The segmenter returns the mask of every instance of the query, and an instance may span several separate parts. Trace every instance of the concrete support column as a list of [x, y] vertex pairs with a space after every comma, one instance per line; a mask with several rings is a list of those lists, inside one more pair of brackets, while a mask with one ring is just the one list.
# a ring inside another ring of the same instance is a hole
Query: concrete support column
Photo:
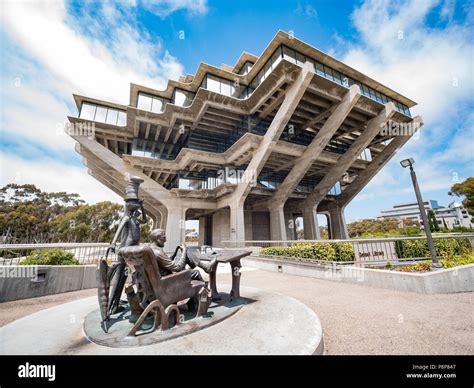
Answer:
[[284, 213], [283, 206], [270, 207], [270, 228], [271, 240], [287, 240], [286, 226]]
[[177, 246], [182, 245], [185, 241], [185, 229], [186, 211], [187, 209], [181, 206], [177, 205], [178, 206], [169, 207], [167, 212], [166, 233], [167, 240], [164, 248], [166, 252], [174, 252]]
[[296, 240], [297, 236], [296, 231], [296, 225], [295, 218], [291, 212], [286, 212], [284, 213], [285, 219], [286, 232], [287, 240]]
[[[236, 204], [232, 204], [228, 207], [230, 207], [230, 240], [233, 242], [241, 242], [245, 240], [245, 228], [244, 213], [243, 204]], [[236, 244], [237, 248], [240, 245]]]
[[327, 209], [328, 212], [329, 230], [330, 239], [348, 239], [349, 237], [344, 215], [344, 207], [337, 205], [329, 205]]
[[307, 240], [313, 240], [317, 239], [317, 240], [321, 239], [320, 231], [318, 223], [317, 214], [316, 208], [310, 208], [306, 208], [302, 209], [303, 214], [304, 238]]
[[205, 241], [206, 225], [206, 217], [204, 216], [200, 217], [199, 218], [199, 233], [198, 242], [199, 246], [205, 245]]

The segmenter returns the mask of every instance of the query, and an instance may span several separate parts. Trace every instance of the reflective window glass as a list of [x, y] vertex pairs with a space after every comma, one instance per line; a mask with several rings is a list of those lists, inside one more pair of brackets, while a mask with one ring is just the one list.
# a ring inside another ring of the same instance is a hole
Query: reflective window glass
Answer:
[[112, 109], [108, 109], [106, 121], [107, 125], [108, 124], [116, 125], [117, 121], [118, 114], [118, 110]]
[[107, 113], [107, 108], [98, 106], [97, 107], [95, 118], [95, 121], [101, 122], [105, 122]]
[[295, 52], [291, 49], [285, 46], [283, 48], [283, 52], [284, 58], [293, 63], [296, 63]]
[[319, 75], [324, 77], [325, 75], [324, 69], [323, 65], [317, 62], [315, 63], [316, 73]]
[[95, 105], [83, 102], [81, 107], [80, 116], [78, 117], [88, 120], [94, 120], [95, 115], [96, 107]]
[[221, 83], [221, 91], [220, 93], [224, 95], [229, 96], [231, 95], [231, 92], [230, 81], [226, 80], [222, 80]]
[[220, 83], [218, 78], [211, 75], [207, 75], [207, 82], [206, 89], [219, 93], [221, 92], [220, 89]]
[[153, 98], [151, 111], [155, 113], [161, 113], [164, 109], [164, 101], [161, 99], [157, 98]]
[[267, 78], [270, 73], [271, 73], [272, 69], [271, 65], [271, 61], [270, 60], [265, 64], [264, 73], [264, 78]]
[[305, 62], [306, 60], [305, 56], [299, 53], [296, 53], [296, 62], [297, 64], [302, 66]]
[[126, 113], [124, 111], [120, 111], [118, 112], [118, 116], [117, 125], [120, 126], [125, 126], [126, 124]]
[[141, 93], [139, 93], [138, 98], [137, 108], [143, 110], [151, 111], [152, 99], [152, 97]]
[[279, 48], [277, 49], [276, 49], [271, 59], [272, 65], [272, 69], [275, 69], [277, 65], [281, 60], [281, 52]]

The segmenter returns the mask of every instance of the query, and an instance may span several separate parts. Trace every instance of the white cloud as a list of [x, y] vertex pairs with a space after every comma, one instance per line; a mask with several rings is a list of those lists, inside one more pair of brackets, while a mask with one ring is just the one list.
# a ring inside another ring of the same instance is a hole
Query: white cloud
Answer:
[[[74, 159], [73, 140], [61, 131], [67, 115], [76, 115], [72, 93], [128, 104], [130, 81], [159, 89], [165, 88], [168, 79], [175, 79], [183, 73], [183, 66], [163, 46], [158, 37], [152, 38], [138, 26], [134, 18], [135, 1], [89, 3], [78, 15], [70, 15], [63, 1], [14, 2], [1, 3], [0, 24], [0, 38], [2, 42], [1, 100], [3, 105], [0, 114], [1, 136], [18, 143], [16, 149], [21, 153], [15, 158], [2, 158], [2, 181], [8, 183], [8, 179], [21, 177], [21, 183], [38, 183], [42, 189], [77, 191], [87, 199], [97, 200], [109, 196], [111, 192], [88, 175], [84, 167], [69, 166], [58, 161], [52, 162], [22, 160], [20, 155], [31, 160], [32, 155], [49, 158], [57, 151], [69, 152]], [[92, 6], [99, 7], [94, 18], [87, 13]]]
[[163, 18], [174, 12], [182, 9], [186, 10], [191, 14], [196, 15], [201, 15], [206, 14], [208, 9], [206, 0], [142, 0], [141, 4], [151, 12]]
[[58, 191], [66, 191], [72, 193], [78, 193], [82, 199], [89, 203], [96, 203], [101, 201], [108, 200], [121, 203], [122, 199], [112, 191], [107, 188], [92, 177], [88, 175], [87, 170], [84, 166], [76, 166], [66, 165], [53, 160], [47, 160], [35, 161], [25, 160], [18, 156], [1, 152], [0, 157], [1, 172], [0, 177], [0, 183], [2, 187], [9, 183], [28, 184], [34, 184], [42, 190], [47, 192]]
[[[354, 45], [346, 44], [347, 50], [342, 56], [343, 61], [417, 102], [419, 106], [412, 109], [412, 113], [422, 115], [425, 124], [418, 139], [411, 140], [400, 151], [361, 193], [350, 207], [351, 213], [360, 212], [374, 212], [373, 206], [389, 207], [403, 198], [413, 197], [413, 191], [408, 174], [403, 174], [397, 161], [413, 156], [416, 161], [416, 170], [424, 197], [440, 196], [441, 201], [456, 179], [462, 180], [474, 174], [474, 133], [472, 109], [474, 90], [472, 56], [474, 49], [472, 38], [472, 24], [474, 13], [471, 8], [463, 8], [466, 20], [463, 24], [453, 22], [454, 2], [448, 0], [441, 3], [436, 0], [391, 2], [387, 0], [366, 0], [353, 12], [352, 21], [361, 39]], [[428, 13], [432, 19], [435, 10], [439, 19], [434, 27], [427, 24]]]

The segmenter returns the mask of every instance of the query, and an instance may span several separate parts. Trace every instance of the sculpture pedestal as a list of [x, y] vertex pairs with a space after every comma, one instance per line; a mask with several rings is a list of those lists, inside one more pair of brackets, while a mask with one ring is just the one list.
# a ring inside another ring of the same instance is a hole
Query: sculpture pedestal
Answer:
[[[323, 342], [321, 325], [317, 315], [304, 304], [290, 297], [253, 288], [241, 287], [241, 294], [249, 302], [232, 314], [208, 327], [149, 344], [138, 344], [148, 339], [131, 339], [129, 345], [125, 347], [117, 335], [116, 347], [100, 345], [90, 341], [84, 332], [85, 326], [92, 322], [97, 308], [97, 297], [86, 298], [43, 310], [8, 324], [0, 329], [0, 354], [47, 355], [67, 354], [72, 355], [230, 355], [250, 355], [323, 354]], [[228, 293], [232, 287], [222, 285], [221, 290]], [[167, 335], [173, 335], [173, 330], [183, 330], [179, 327], [169, 329]], [[97, 321], [97, 329], [102, 331]], [[186, 323], [182, 323], [182, 328], [186, 328]], [[163, 332], [155, 334], [161, 337]], [[200, 318], [204, 323], [206, 318]]]

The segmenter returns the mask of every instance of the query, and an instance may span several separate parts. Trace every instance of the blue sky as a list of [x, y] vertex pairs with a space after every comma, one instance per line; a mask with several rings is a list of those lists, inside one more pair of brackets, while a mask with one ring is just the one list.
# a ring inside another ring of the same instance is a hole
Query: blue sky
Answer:
[[0, 5], [1, 81], [0, 103], [1, 185], [11, 182], [36, 184], [43, 189], [76, 192], [91, 203], [105, 199], [120, 201], [119, 197], [89, 176], [78, 155], [73, 150], [74, 142], [61, 132], [67, 115], [77, 115], [71, 93], [76, 93], [128, 104], [130, 82], [163, 89], [168, 79], [187, 73], [194, 74], [201, 61], [218, 66], [222, 63], [233, 65], [243, 50], [259, 55], [280, 28], [341, 60], [418, 102], [412, 113], [422, 115], [425, 124], [419, 137], [411, 140], [346, 209], [347, 221], [377, 216], [381, 210], [400, 202], [415, 200], [408, 173], [397, 162], [406, 157], [414, 157], [424, 199], [436, 199], [446, 206], [451, 199], [447, 194], [452, 184], [474, 175], [473, 80], [473, 36], [474, 8], [470, 1], [440, 0], [411, 0], [396, 2], [377, 0], [356, 1], [242, 1], [132, 0], [95, 2], [91, 1], [64, 2], [59, 0], [51, 2], [2, 1]]

